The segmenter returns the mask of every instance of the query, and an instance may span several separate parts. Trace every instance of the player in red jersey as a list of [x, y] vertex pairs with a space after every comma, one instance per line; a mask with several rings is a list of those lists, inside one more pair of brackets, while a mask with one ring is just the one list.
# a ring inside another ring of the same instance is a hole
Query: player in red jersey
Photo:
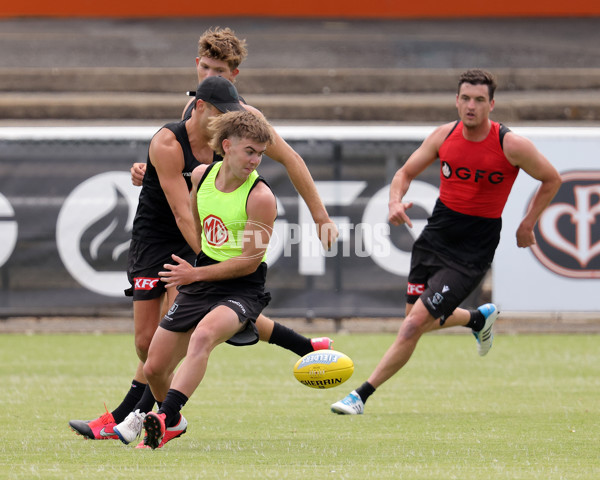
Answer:
[[428, 331], [453, 326], [465, 326], [471, 329], [477, 341], [479, 355], [484, 356], [492, 346], [492, 327], [498, 315], [498, 308], [492, 304], [482, 305], [474, 312], [458, 307], [478, 285], [490, 267], [500, 238], [501, 214], [519, 169], [541, 183], [516, 233], [517, 247], [525, 248], [535, 244], [534, 226], [559, 189], [561, 182], [559, 173], [529, 140], [517, 135], [502, 125], [488, 118], [494, 106], [495, 79], [489, 72], [468, 69], [459, 79], [456, 104], [460, 120], [442, 125], [433, 131], [394, 176], [390, 189], [389, 220], [393, 225], [413, 225], [407, 213], [414, 203], [403, 199], [412, 181], [439, 157], [440, 161], [440, 194], [426, 227], [414, 243], [408, 280], [406, 315], [395, 340], [366, 382], [343, 399], [331, 405], [332, 412], [342, 414], [362, 414], [368, 397], [408, 362], [421, 336]]

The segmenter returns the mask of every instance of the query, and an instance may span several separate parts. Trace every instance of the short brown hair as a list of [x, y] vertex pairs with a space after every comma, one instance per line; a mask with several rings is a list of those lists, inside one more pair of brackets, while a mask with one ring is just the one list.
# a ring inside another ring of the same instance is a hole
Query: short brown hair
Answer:
[[200, 38], [198, 44], [198, 58], [206, 57], [227, 62], [231, 70], [237, 69], [247, 54], [246, 41], [239, 39], [231, 29], [225, 28], [215, 27], [204, 32]]
[[255, 114], [249, 111], [231, 111], [211, 119], [208, 126], [211, 136], [210, 147], [218, 154], [224, 157], [225, 153], [222, 148], [223, 140], [233, 137], [250, 139], [253, 141], [270, 145], [274, 143], [274, 137], [270, 125], [264, 117]]
[[488, 85], [489, 98], [490, 102], [494, 97], [495, 90], [497, 86], [495, 78], [491, 73], [484, 70], [478, 69], [470, 69], [465, 72], [460, 76], [458, 84], [458, 90], [459, 94], [462, 83], [468, 83], [474, 85]]

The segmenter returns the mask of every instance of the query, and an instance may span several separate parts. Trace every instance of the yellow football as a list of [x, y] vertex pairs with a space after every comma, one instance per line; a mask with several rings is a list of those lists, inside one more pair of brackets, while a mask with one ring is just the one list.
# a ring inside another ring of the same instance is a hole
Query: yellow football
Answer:
[[340, 385], [350, 378], [354, 370], [354, 365], [352, 360], [345, 354], [334, 350], [318, 350], [301, 357], [295, 365], [293, 370], [295, 378], [302, 384], [312, 388], [322, 389], [331, 388]]

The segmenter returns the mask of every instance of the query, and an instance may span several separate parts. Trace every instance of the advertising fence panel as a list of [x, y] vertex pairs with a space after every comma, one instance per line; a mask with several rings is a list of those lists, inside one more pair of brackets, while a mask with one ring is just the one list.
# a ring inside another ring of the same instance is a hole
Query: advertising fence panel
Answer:
[[536, 190], [536, 182], [526, 175], [519, 175], [505, 209], [503, 217], [503, 232], [497, 252], [493, 270], [493, 288], [494, 298], [506, 311], [599, 312], [600, 305], [600, 130], [595, 128], [580, 128], [568, 129], [549, 128], [545, 129], [523, 129], [523, 134], [533, 141], [543, 154], [551, 161], [561, 174], [563, 182], [561, 188], [549, 207], [544, 212], [535, 230], [537, 244], [530, 249], [516, 249], [515, 233]]
[[[129, 285], [125, 274], [131, 229], [140, 189], [131, 185], [129, 168], [133, 162], [146, 161], [148, 143], [156, 127], [105, 127], [57, 128], [0, 128], [0, 316], [23, 315], [110, 315], [131, 311], [131, 300], [122, 294]], [[278, 217], [268, 256], [269, 269], [268, 286], [273, 298], [265, 314], [309, 317], [402, 316], [411, 246], [433, 208], [439, 183], [439, 167], [435, 165], [414, 181], [406, 197], [415, 203], [411, 213], [414, 228], [390, 227], [387, 221], [388, 192], [392, 176], [430, 131], [431, 127], [279, 127], [278, 131], [306, 161], [330, 214], [339, 226], [340, 239], [329, 253], [322, 250], [310, 214], [289, 181], [284, 168], [266, 157], [258, 170], [271, 184], [278, 200]], [[503, 235], [494, 266], [493, 297], [506, 310], [595, 310], [600, 304], [597, 300], [579, 301], [580, 292], [599, 291], [600, 251], [599, 217], [600, 164], [598, 160], [600, 129], [558, 129], [521, 129], [565, 174], [565, 184], [548, 216], [540, 222], [538, 250], [518, 250], [513, 235], [532, 193], [525, 174], [520, 175], [505, 211]], [[538, 300], [556, 287], [562, 293], [553, 297], [573, 300], [544, 304]], [[560, 268], [586, 272], [568, 277], [560, 273]], [[476, 305], [481, 292], [475, 292], [468, 302]]]

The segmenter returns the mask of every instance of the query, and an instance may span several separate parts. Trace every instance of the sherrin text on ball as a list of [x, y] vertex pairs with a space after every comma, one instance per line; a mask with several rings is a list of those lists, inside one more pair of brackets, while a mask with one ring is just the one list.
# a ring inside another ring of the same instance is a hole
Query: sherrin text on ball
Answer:
[[334, 350], [319, 350], [309, 353], [298, 360], [294, 367], [294, 375], [297, 380], [308, 387], [322, 389], [331, 388], [340, 385], [350, 378], [354, 370], [354, 365], [352, 360], [345, 354]]

